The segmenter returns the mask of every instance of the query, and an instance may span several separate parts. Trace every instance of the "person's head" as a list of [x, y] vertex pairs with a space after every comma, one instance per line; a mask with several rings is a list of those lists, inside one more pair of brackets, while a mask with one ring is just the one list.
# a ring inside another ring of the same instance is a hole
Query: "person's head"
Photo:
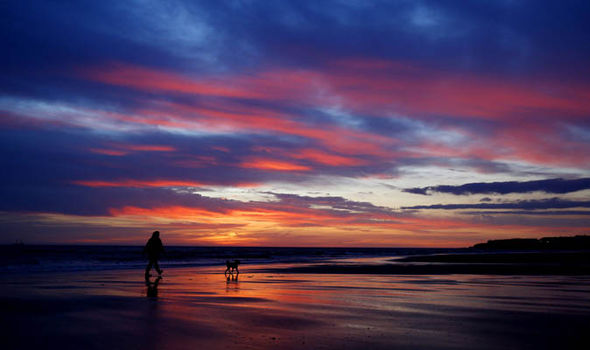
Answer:
[[159, 231], [154, 231], [152, 235], [152, 238], [159, 238], [159, 233], [160, 235]]

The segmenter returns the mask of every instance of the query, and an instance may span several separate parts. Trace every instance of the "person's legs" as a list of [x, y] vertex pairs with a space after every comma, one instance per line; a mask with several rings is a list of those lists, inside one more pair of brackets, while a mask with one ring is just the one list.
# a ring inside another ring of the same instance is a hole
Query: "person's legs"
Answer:
[[152, 267], [153, 263], [154, 265], [154, 260], [150, 259], [147, 266], [145, 271], [145, 275], [148, 276]]
[[156, 270], [158, 273], [159, 274], [161, 275], [163, 271], [160, 268], [157, 260], [154, 260], [154, 266]]

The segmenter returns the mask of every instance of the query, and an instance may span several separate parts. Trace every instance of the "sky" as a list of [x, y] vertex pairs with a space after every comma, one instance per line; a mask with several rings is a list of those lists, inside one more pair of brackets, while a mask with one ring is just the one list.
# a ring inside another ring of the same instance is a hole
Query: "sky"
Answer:
[[590, 234], [590, 3], [584, 1], [500, 0], [496, 1], [102, 1], [2, 1], [0, 73], [0, 243], [109, 244], [143, 244], [153, 230], [159, 230], [166, 245], [405, 247], [462, 247], [492, 239]]

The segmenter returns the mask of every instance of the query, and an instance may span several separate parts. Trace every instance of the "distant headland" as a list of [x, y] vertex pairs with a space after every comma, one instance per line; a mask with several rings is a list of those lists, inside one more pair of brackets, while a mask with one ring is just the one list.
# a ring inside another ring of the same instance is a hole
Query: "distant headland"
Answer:
[[556, 237], [546, 237], [538, 239], [519, 238], [496, 240], [490, 240], [485, 243], [478, 243], [471, 247], [472, 249], [491, 250], [581, 250], [590, 249], [590, 235], [576, 235], [578, 236]]

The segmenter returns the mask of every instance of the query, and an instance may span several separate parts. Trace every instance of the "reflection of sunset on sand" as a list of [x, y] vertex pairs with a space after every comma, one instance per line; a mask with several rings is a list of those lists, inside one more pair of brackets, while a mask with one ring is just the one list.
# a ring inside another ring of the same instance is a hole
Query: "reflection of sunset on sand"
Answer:
[[[211, 349], [260, 349], [269, 348], [301, 349], [334, 348], [357, 349], [446, 349], [544, 348], [581, 341], [590, 344], [585, 332], [590, 306], [588, 291], [590, 280], [585, 276], [380, 275], [266, 273], [263, 266], [248, 266], [237, 278], [223, 275], [221, 268], [189, 268], [167, 269], [166, 276], [158, 282], [155, 296], [153, 280], [146, 299], [146, 286], [137, 271], [112, 271], [2, 277], [3, 288], [0, 292], [3, 307], [2, 324], [7, 334], [13, 334], [14, 348], [31, 348], [50, 339], [54, 347], [109, 348], [148, 348], [187, 349], [196, 347]], [[35, 328], [37, 336], [32, 338], [22, 331]], [[291, 266], [283, 264], [272, 267], [287, 268]]]

